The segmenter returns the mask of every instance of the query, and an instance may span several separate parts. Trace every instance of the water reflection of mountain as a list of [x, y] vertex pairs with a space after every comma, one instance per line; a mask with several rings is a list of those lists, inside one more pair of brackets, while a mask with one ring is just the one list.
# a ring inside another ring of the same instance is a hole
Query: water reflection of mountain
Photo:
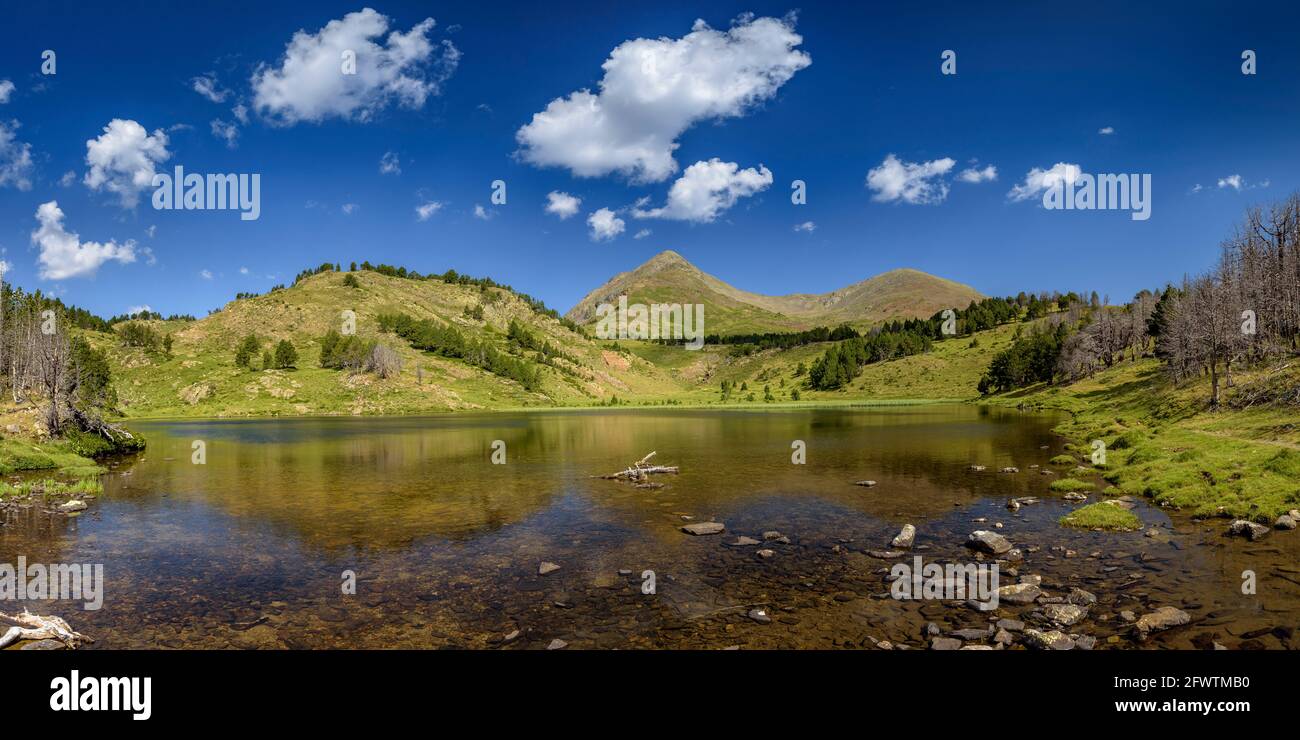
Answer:
[[[110, 476], [107, 493], [118, 504], [166, 495], [209, 505], [234, 518], [252, 520], [316, 549], [403, 547], [425, 536], [461, 541], [522, 522], [573, 494], [586, 504], [593, 519], [640, 528], [666, 506], [708, 514], [739, 505], [747, 497], [771, 494], [810, 495], [881, 518], [938, 516], [960, 498], [1033, 492], [1044, 484], [1036, 475], [1002, 476], [992, 472], [997, 466], [1046, 461], [1038, 447], [1049, 439], [1050, 419], [969, 406], [918, 406], [844, 410], [803, 410], [778, 412], [654, 410], [493, 414], [428, 417], [159, 422], [138, 425], [151, 441], [149, 452], [124, 476]], [[621, 468], [651, 450], [684, 470], [663, 492], [647, 491], [589, 477]], [[790, 463], [792, 440], [807, 443], [807, 465]], [[490, 463], [492, 441], [506, 442], [507, 465]], [[191, 464], [192, 440], [205, 442], [206, 465]], [[851, 483], [864, 477], [880, 481], [875, 489], [855, 488]], [[972, 476], [965, 468], [971, 462], [987, 465], [990, 472]]]

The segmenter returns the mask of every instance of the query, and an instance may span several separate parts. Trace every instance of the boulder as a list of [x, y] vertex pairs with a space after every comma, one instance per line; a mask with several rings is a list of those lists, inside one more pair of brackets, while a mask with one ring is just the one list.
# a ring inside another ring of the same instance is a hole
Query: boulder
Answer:
[[1269, 529], [1262, 525], [1246, 520], [1239, 519], [1232, 522], [1227, 533], [1232, 536], [1241, 536], [1246, 537], [1252, 541], [1256, 541], [1268, 534]]
[[1045, 632], [1033, 629], [1026, 629], [1021, 640], [1030, 648], [1044, 650], [1069, 650], [1075, 647], [1075, 643], [1071, 638], [1057, 630], [1053, 630]]
[[1274, 527], [1281, 530], [1293, 530], [1297, 528], [1297, 520], [1288, 514], [1280, 515], [1275, 522]]
[[1001, 554], [1007, 552], [1012, 547], [1009, 541], [999, 534], [985, 530], [977, 530], [970, 535], [966, 543], [967, 547], [990, 554]]
[[910, 524], [906, 524], [895, 538], [891, 542], [891, 547], [897, 549], [904, 549], [911, 548], [914, 543], [916, 531], [915, 525]]
[[714, 535], [719, 534], [725, 531], [725, 527], [722, 523], [716, 522], [699, 522], [685, 525], [681, 527], [682, 531], [695, 536]]
[[1149, 635], [1190, 623], [1190, 616], [1184, 611], [1171, 607], [1165, 606], [1138, 618], [1134, 628], [1136, 636], [1141, 640], [1146, 639]]

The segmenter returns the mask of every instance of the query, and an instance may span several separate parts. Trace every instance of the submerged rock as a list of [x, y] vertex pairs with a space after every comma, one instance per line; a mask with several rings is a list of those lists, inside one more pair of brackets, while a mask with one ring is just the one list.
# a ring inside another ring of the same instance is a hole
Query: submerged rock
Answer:
[[538, 575], [543, 576], [553, 572], [557, 571], [562, 567], [557, 564], [543, 560], [539, 565], [538, 571]]
[[567, 642], [559, 638], [555, 638], [547, 645], [547, 650], [555, 650], [562, 649], [568, 646]]
[[935, 637], [931, 639], [930, 650], [957, 650], [962, 648], [962, 642], [960, 639], [941, 637]]
[[1049, 604], [1042, 607], [1043, 617], [1057, 626], [1066, 627], [1072, 626], [1085, 619], [1089, 611], [1085, 608], [1072, 604]]
[[771, 618], [767, 613], [765, 609], [759, 608], [751, 609], [747, 614], [748, 618], [760, 624], [767, 624], [771, 622]]
[[746, 536], [739, 536], [735, 542], [730, 544], [734, 546], [750, 546], [759, 544], [759, 540], [754, 539]]
[[721, 534], [725, 530], [725, 526], [721, 523], [715, 522], [699, 522], [682, 526], [681, 530], [689, 534], [697, 536]]
[[84, 502], [80, 500], [71, 500], [62, 504], [57, 509], [62, 512], [75, 512], [84, 510], [88, 508], [88, 505]]
[[1020, 605], [1033, 603], [1042, 593], [1040, 588], [1033, 584], [1012, 584], [1014, 585], [1003, 586], [998, 589], [998, 601]]

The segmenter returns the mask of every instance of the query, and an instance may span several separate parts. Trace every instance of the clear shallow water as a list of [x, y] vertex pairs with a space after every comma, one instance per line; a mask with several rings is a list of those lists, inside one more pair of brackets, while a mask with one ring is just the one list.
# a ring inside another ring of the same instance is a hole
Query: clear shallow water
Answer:
[[[1173, 605], [1191, 612], [1195, 624], [1149, 641], [1147, 647], [1193, 647], [1214, 639], [1230, 647], [1288, 647], [1300, 613], [1300, 537], [1278, 533], [1255, 545], [1217, 536], [1227, 524], [1174, 520], [1143, 503], [1134, 511], [1162, 534], [1073, 532], [1055, 524], [1074, 505], [1047, 491], [1051, 478], [1031, 469], [1063, 451], [1050, 416], [968, 406], [914, 406], [768, 412], [649, 410], [402, 417], [134, 423], [150, 442], [146, 454], [119, 463], [105, 479], [105, 493], [77, 518], [10, 510], [0, 531], [0, 562], [103, 562], [107, 579], [104, 608], [91, 613], [72, 603], [39, 604], [97, 640], [95, 648], [152, 647], [493, 647], [516, 628], [521, 634], [509, 647], [543, 647], [556, 637], [576, 647], [869, 647], [871, 638], [919, 646], [926, 621], [951, 629], [987, 624], [989, 617], [955, 602], [901, 602], [885, 598], [888, 562], [864, 554], [885, 548], [904, 523], [916, 524], [918, 553], [931, 560], [967, 562], [966, 534], [1002, 522], [1001, 533], [1027, 552], [1018, 573], [1041, 575], [1050, 594], [1082, 586], [1101, 600], [1078, 631], [1100, 637], [1100, 647], [1136, 648], [1117, 612]], [[651, 450], [683, 471], [656, 490], [591, 477], [621, 469]], [[763, 544], [777, 554], [760, 560], [754, 546], [730, 547], [739, 534], [759, 538], [765, 530], [780, 530], [790, 544]], [[692, 537], [679, 531], [683, 523], [712, 519], [727, 524], [721, 536]], [[1259, 595], [1240, 594], [1241, 572], [1250, 567], [1259, 575]], [[1013, 514], [1004, 507], [1008, 497], [1031, 495], [1043, 498]], [[756, 604], [767, 608], [776, 621], [758, 625], [744, 616]], [[791, 464], [791, 441], [807, 443], [807, 465]], [[492, 440], [506, 442], [507, 464], [490, 464]], [[653, 569], [658, 593], [642, 594], [639, 575]], [[342, 572], [356, 573], [357, 595], [341, 594]], [[191, 464], [192, 441], [206, 443], [206, 465]], [[1027, 607], [1004, 607], [996, 616], [1024, 617]], [[562, 566], [555, 574], [537, 575], [543, 559]], [[1020, 467], [1019, 475], [992, 472], [1007, 464]], [[873, 489], [852, 485], [863, 478], [879, 482]]]

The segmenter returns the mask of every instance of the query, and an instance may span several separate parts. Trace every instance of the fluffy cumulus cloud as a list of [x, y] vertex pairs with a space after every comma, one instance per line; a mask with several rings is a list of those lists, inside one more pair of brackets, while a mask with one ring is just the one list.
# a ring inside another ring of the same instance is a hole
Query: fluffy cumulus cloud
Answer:
[[880, 165], [868, 171], [866, 186], [874, 193], [873, 200], [880, 202], [903, 202], [911, 204], [935, 204], [943, 201], [948, 196], [949, 186], [944, 178], [954, 167], [955, 161], [949, 157], [918, 163], [899, 160], [894, 154], [888, 154]]
[[597, 92], [583, 89], [553, 100], [516, 133], [521, 159], [534, 165], [565, 167], [577, 176], [592, 177], [617, 172], [643, 183], [663, 181], [678, 170], [673, 155], [679, 136], [697, 122], [742, 116], [774, 95], [794, 74], [811, 64], [810, 56], [797, 48], [803, 40], [795, 31], [793, 19], [740, 17], [728, 31], [717, 31], [698, 19], [689, 33], [681, 38], [635, 39], [618, 45], [603, 64], [604, 73]]
[[581, 202], [580, 198], [561, 191], [551, 191], [547, 196], [546, 212], [555, 215], [564, 220], [578, 213]]
[[957, 179], [963, 182], [975, 184], [986, 182], [995, 181], [999, 175], [996, 167], [992, 165], [988, 165], [982, 168], [973, 166], [964, 170], [958, 174]]
[[1080, 166], [1076, 164], [1059, 162], [1048, 169], [1034, 167], [1027, 173], [1023, 182], [1014, 186], [1007, 196], [1011, 201], [1018, 202], [1040, 197], [1046, 191], [1076, 182], [1082, 173]]
[[15, 85], [10, 80], [6, 79], [4, 80], [0, 80], [0, 104], [7, 104], [9, 101], [11, 96], [15, 89]]
[[7, 124], [0, 120], [0, 187], [11, 186], [23, 191], [31, 190], [31, 175], [34, 167], [32, 158], [31, 145], [17, 140], [16, 132], [20, 125], [17, 121], [12, 121]]
[[[410, 108], [421, 108], [429, 97], [439, 95], [443, 83], [454, 73], [461, 54], [449, 40], [436, 44], [428, 37], [436, 22], [428, 17], [405, 33], [389, 30], [390, 19], [369, 7], [334, 20], [314, 34], [301, 30], [294, 34], [277, 66], [259, 65], [252, 78], [253, 107], [273, 123], [291, 125], [302, 121], [317, 122], [334, 117], [365, 122], [391, 103]], [[342, 67], [345, 50], [355, 53], [355, 74], [343, 74]]]
[[617, 216], [614, 211], [607, 208], [601, 208], [590, 214], [587, 220], [590, 238], [594, 241], [606, 241], [615, 238], [625, 230], [625, 221]]
[[114, 119], [104, 128], [102, 136], [87, 141], [86, 164], [90, 167], [82, 181], [93, 190], [106, 190], [117, 195], [123, 208], [133, 208], [137, 205], [140, 192], [151, 187], [157, 165], [170, 158], [167, 134], [160, 129], [150, 134], [135, 120]]
[[720, 214], [734, 205], [739, 198], [751, 196], [769, 187], [773, 181], [773, 174], [765, 167], [740, 169], [737, 163], [715, 159], [697, 162], [686, 169], [682, 176], [674, 182], [668, 193], [667, 205], [647, 210], [636, 209], [633, 215], [638, 218], [660, 218], [705, 223], [714, 221]]
[[93, 276], [101, 265], [109, 261], [116, 261], [124, 264], [134, 262], [136, 258], [133, 239], [120, 245], [113, 241], [105, 243], [91, 242], [82, 242], [77, 233], [67, 231], [63, 226], [64, 214], [55, 200], [39, 205], [36, 216], [39, 226], [31, 235], [32, 243], [39, 248], [38, 261], [41, 279], [60, 280], [77, 277]]

